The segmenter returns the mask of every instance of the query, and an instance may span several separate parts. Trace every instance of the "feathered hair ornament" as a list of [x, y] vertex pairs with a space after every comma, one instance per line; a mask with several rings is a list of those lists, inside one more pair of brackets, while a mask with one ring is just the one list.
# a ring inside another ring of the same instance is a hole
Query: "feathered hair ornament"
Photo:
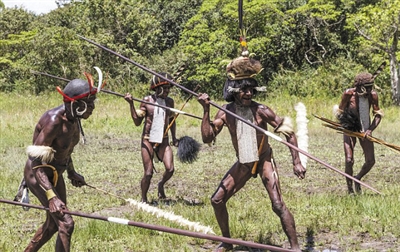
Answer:
[[239, 25], [240, 35], [239, 39], [241, 50], [240, 56], [232, 60], [226, 67], [227, 79], [224, 86], [223, 93], [224, 99], [229, 102], [233, 101], [234, 99], [233, 95], [241, 90], [240, 89], [248, 86], [253, 87], [255, 91], [264, 91], [267, 89], [264, 87], [259, 87], [255, 77], [263, 70], [262, 65], [258, 60], [249, 57], [249, 53], [247, 45], [246, 36], [245, 31], [243, 27], [243, 1], [239, 0], [238, 8], [239, 20]]

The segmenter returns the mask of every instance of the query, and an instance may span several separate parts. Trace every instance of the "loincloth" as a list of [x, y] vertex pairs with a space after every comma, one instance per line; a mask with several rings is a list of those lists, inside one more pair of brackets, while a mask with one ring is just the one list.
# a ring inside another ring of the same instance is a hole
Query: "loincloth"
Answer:
[[[150, 135], [149, 134], [145, 134], [145, 136], [144, 134], [142, 138], [145, 140], [149, 140], [150, 139]], [[168, 135], [167, 135], [162, 138], [164, 139], [168, 138]]]

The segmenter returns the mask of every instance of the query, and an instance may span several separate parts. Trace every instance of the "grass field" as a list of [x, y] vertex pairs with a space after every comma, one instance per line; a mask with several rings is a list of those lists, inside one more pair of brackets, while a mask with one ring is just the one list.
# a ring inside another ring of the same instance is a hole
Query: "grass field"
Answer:
[[[376, 164], [363, 181], [383, 194], [379, 195], [363, 187], [363, 195], [347, 196], [345, 177], [312, 160], [308, 159], [306, 179], [300, 180], [293, 175], [289, 150], [285, 145], [270, 139], [278, 165], [284, 199], [295, 218], [299, 240], [304, 251], [400, 251], [400, 196], [399, 153], [380, 145], [375, 145]], [[130, 118], [128, 105], [122, 98], [100, 94], [93, 116], [82, 123], [88, 144], [77, 146], [73, 155], [75, 170], [85, 176], [87, 183], [125, 199], [141, 200], [139, 183], [142, 175], [142, 167], [139, 147], [142, 127], [135, 127]], [[148, 195], [156, 207], [209, 227], [219, 236], [220, 232], [209, 199], [222, 177], [236, 159], [227, 130], [222, 131], [214, 146], [202, 145], [198, 160], [192, 164], [184, 164], [175, 159], [176, 173], [166, 185], [166, 194], [171, 200], [167, 202], [157, 202], [157, 183], [162, 176], [163, 166], [156, 162], [156, 169]], [[25, 149], [31, 142], [34, 127], [40, 116], [47, 110], [61, 104], [61, 96], [55, 93], [39, 96], [0, 94], [1, 141], [0, 146], [0, 198], [11, 200], [17, 191], [26, 158]], [[72, 251], [211, 251], [218, 243], [212, 241], [188, 237], [135, 227], [84, 218], [75, 216], [75, 229], [72, 240]], [[289, 248], [278, 218], [271, 209], [269, 198], [259, 178], [249, 180], [245, 187], [228, 202], [232, 238]], [[67, 182], [69, 210], [83, 213], [117, 217], [145, 223], [183, 229], [187, 228], [164, 218], [160, 218], [139, 209], [118, 198], [88, 187], [76, 188]], [[321, 126], [321, 121], [313, 117], [313, 113], [332, 119], [332, 106], [339, 101], [320, 101], [316, 99], [301, 100], [307, 106], [308, 113], [309, 153], [343, 171], [343, 157], [342, 136], [332, 130]], [[23, 251], [37, 229], [45, 219], [44, 211], [32, 209], [24, 212], [21, 207], [0, 203], [2, 214], [0, 221], [0, 251]], [[384, 108], [386, 115], [373, 136], [400, 146], [399, 115], [400, 109], [396, 107]], [[289, 116], [295, 121], [294, 105], [300, 100], [286, 97], [262, 101], [282, 116]], [[181, 116], [177, 119], [177, 137], [188, 135], [200, 141], [200, 121], [192, 118]], [[193, 100], [184, 108], [186, 112], [202, 116], [202, 108]], [[357, 144], [355, 156], [355, 172], [358, 172], [363, 162], [363, 153]], [[54, 251], [55, 237], [40, 251]], [[238, 246], [234, 250], [249, 251], [261, 251]], [[39, 204], [36, 198], [31, 194], [31, 204]], [[178, 99], [176, 107], [180, 108], [182, 101]]]

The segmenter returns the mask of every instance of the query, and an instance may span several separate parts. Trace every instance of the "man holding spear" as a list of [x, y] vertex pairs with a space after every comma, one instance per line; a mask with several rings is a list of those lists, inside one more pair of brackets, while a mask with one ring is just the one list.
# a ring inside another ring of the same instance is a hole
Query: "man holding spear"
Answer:
[[[141, 202], [148, 202], [147, 194], [153, 174], [154, 167], [153, 160], [154, 155], [165, 165], [165, 171], [161, 180], [158, 184], [158, 196], [161, 200], [167, 198], [164, 191], [164, 185], [172, 176], [174, 172], [174, 167], [173, 152], [169, 142], [168, 134], [165, 134], [169, 124], [174, 115], [171, 111], [151, 104], [160, 105], [174, 108], [174, 100], [168, 96], [171, 87], [170, 83], [159, 77], [154, 75], [151, 80], [150, 89], [156, 93], [145, 97], [143, 100], [149, 103], [141, 103], [139, 109], [135, 109], [132, 95], [127, 92], [125, 99], [130, 105], [130, 111], [132, 119], [135, 125], [138, 126], [145, 120], [142, 133], [141, 148], [141, 153], [144, 170], [144, 174], [141, 180]], [[178, 146], [178, 141], [176, 137], [176, 124], [173, 120], [170, 130], [172, 138], [172, 142], [174, 146]], [[171, 80], [172, 76], [165, 73], [159, 73], [164, 77]]]
[[[284, 231], [288, 238], [293, 250], [300, 251], [296, 231], [294, 218], [283, 201], [278, 176], [277, 168], [274, 161], [272, 149], [268, 142], [268, 138], [263, 134], [227, 113], [223, 110], [219, 110], [214, 120], [210, 124], [210, 103], [208, 94], [202, 94], [197, 98], [204, 110], [201, 132], [204, 143], [211, 143], [220, 132], [225, 124], [229, 130], [234, 148], [238, 159], [225, 175], [211, 199], [216, 217], [224, 237], [230, 237], [229, 218], [226, 203], [234, 194], [240, 190], [253, 175], [259, 175], [267, 191], [272, 204], [272, 209], [279, 216]], [[252, 99], [256, 92], [262, 90], [254, 78], [262, 69], [259, 61], [247, 57], [243, 52], [241, 57], [234, 59], [227, 67], [228, 76], [224, 88], [224, 99], [230, 103], [222, 106], [227, 110], [266, 130], [268, 124], [272, 126], [275, 132], [284, 134], [288, 143], [297, 147], [297, 140], [289, 120], [280, 118], [268, 107], [253, 101]], [[305, 176], [306, 170], [301, 163], [298, 152], [290, 147], [292, 158], [294, 174], [302, 180]], [[233, 249], [232, 244], [221, 243], [216, 251], [224, 251]]]
[[[33, 144], [26, 149], [29, 156], [25, 166], [24, 175], [24, 179], [21, 184], [20, 190], [27, 192], [27, 187], [35, 195], [44, 207], [48, 208], [45, 222], [36, 232], [25, 251], [38, 251], [57, 231], [58, 234], [56, 242], [55, 251], [70, 251], [70, 247], [71, 237], [74, 230], [74, 221], [68, 211], [66, 199], [67, 195], [63, 172], [67, 171], [68, 176], [73, 186], [80, 187], [86, 184], [84, 177], [79, 174], [75, 171], [71, 156], [74, 148], [80, 140], [80, 136], [83, 132], [80, 120], [89, 118], [95, 107], [94, 102], [96, 98], [96, 94], [101, 87], [101, 81], [100, 79], [98, 88], [93, 87], [93, 79], [91, 75], [86, 73], [87, 81], [79, 79], [75, 79], [70, 81], [63, 90], [56, 88], [63, 96], [64, 104], [48, 111], [43, 114], [36, 126], [33, 137]], [[98, 72], [101, 80], [101, 75], [100, 69], [96, 68]], [[20, 193], [15, 200], [19, 201]]]
[[[337, 113], [338, 120], [339, 120], [342, 127], [353, 132], [362, 132], [365, 136], [359, 141], [364, 153], [365, 161], [360, 171], [355, 177], [360, 180], [369, 172], [375, 163], [374, 146], [373, 142], [368, 140], [368, 138], [380, 123], [383, 116], [383, 112], [379, 106], [379, 101], [377, 92], [373, 90], [374, 80], [381, 71], [385, 64], [382, 64], [375, 74], [365, 73], [361, 73], [356, 76], [354, 82], [354, 86], [344, 91]], [[354, 148], [356, 144], [356, 137], [345, 134], [343, 136], [345, 159], [345, 173], [353, 177], [354, 153]], [[347, 185], [349, 194], [354, 194], [353, 185], [353, 180], [346, 178]], [[355, 189], [356, 193], [361, 193], [361, 188], [360, 183], [355, 182]], [[370, 112], [371, 108], [374, 116], [371, 121]]]

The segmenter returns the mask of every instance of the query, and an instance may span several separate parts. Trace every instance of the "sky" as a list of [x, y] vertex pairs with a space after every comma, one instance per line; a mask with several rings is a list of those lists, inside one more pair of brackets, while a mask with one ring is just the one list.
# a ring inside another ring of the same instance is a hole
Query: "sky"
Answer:
[[57, 8], [57, 6], [55, 2], [55, 0], [1, 0], [7, 8], [12, 8], [16, 6], [19, 7], [24, 7], [22, 8], [29, 10], [27, 11], [32, 11], [36, 14], [44, 14], [49, 12], [52, 10]]

